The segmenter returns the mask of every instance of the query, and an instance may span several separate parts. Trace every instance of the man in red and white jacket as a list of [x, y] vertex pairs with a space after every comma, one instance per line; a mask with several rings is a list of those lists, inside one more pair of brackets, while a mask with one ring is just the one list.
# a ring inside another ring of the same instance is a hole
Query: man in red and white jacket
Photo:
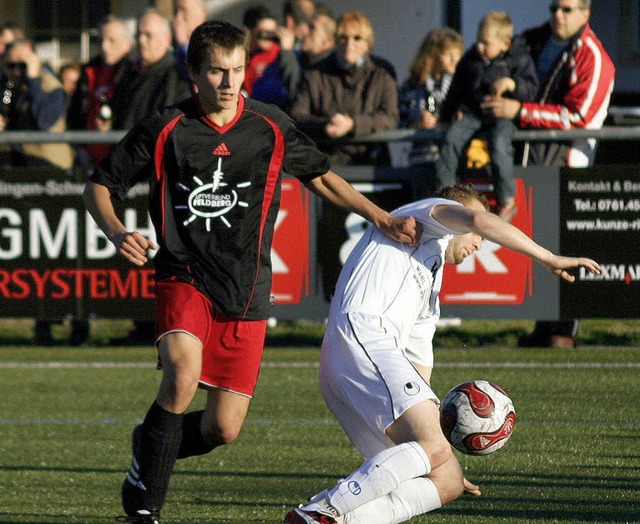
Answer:
[[[536, 102], [519, 102], [514, 100], [496, 97], [486, 99], [483, 107], [498, 117], [514, 118], [520, 128], [552, 129], [601, 128], [606, 117], [615, 75], [615, 67], [611, 59], [589, 25], [591, 0], [553, 0], [549, 7], [550, 19], [548, 23], [524, 32], [524, 36], [537, 68], [540, 86]], [[595, 157], [596, 139], [530, 143], [525, 144], [522, 163], [526, 165], [566, 166], [578, 168], [592, 166]], [[519, 346], [534, 346], [574, 347], [578, 326], [577, 320], [561, 321], [538, 321], [533, 333], [520, 337]]]
[[[551, 14], [549, 23], [524, 32], [524, 36], [537, 67], [540, 85], [537, 101], [521, 103], [514, 100], [499, 98], [488, 99], [484, 107], [496, 116], [514, 117], [521, 128], [553, 129], [599, 129], [605, 120], [614, 82], [615, 66], [588, 23], [590, 12], [590, 0], [557, 0], [549, 6]], [[592, 164], [595, 156], [595, 139], [568, 142], [538, 143], [527, 144], [524, 152], [523, 165], [555, 165], [575, 167], [586, 167]]]

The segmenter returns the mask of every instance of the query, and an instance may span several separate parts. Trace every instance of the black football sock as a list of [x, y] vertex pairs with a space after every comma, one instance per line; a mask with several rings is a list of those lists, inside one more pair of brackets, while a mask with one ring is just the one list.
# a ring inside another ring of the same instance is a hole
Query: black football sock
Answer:
[[141, 494], [145, 509], [159, 511], [165, 500], [170, 478], [174, 467], [181, 440], [183, 415], [170, 413], [154, 402], [147, 413], [142, 428], [139, 452], [140, 472], [140, 479], [146, 489]]
[[201, 428], [201, 422], [204, 411], [203, 410], [185, 413], [182, 424], [182, 438], [179, 451], [177, 457], [179, 459], [206, 454], [222, 443], [210, 443], [205, 441], [202, 435]]

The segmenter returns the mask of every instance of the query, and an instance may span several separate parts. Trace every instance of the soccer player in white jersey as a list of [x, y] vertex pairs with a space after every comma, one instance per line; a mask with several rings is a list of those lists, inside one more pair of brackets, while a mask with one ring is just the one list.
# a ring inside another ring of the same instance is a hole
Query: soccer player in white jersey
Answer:
[[367, 462], [332, 488], [318, 493], [306, 504], [292, 510], [285, 518], [284, 523], [365, 524], [387, 524], [403, 522], [414, 516], [434, 510], [459, 497], [465, 491], [480, 496], [480, 488], [465, 479], [460, 465], [442, 432], [439, 422], [439, 401], [429, 385], [433, 362], [432, 340], [439, 315], [439, 295], [445, 263], [458, 264], [479, 249], [484, 239], [527, 255], [553, 273], [570, 282], [575, 279], [567, 270], [584, 266], [591, 273], [600, 273], [599, 265], [591, 259], [558, 256], [533, 241], [518, 229], [489, 212], [486, 198], [469, 186], [450, 186], [439, 191], [436, 196], [403, 206], [391, 214], [414, 216], [423, 226], [423, 235], [418, 246], [401, 245], [370, 226], [354, 249], [342, 270], [331, 306], [320, 359], [320, 387], [326, 403]]

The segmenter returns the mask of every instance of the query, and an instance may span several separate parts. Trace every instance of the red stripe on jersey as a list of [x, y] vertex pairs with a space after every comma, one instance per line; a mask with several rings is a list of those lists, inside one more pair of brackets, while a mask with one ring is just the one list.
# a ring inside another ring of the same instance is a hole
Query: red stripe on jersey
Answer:
[[167, 176], [165, 166], [165, 146], [168, 139], [169, 135], [173, 130], [180, 119], [185, 115], [181, 114], [169, 122], [161, 131], [156, 141], [154, 151], [154, 162], [156, 178], [160, 189], [159, 204], [162, 224], [161, 227], [160, 238], [164, 241], [165, 233], [165, 193]]
[[283, 133], [278, 125], [264, 115], [246, 110], [264, 119], [271, 127], [275, 136], [273, 150], [268, 169], [264, 193], [260, 223], [260, 229], [258, 245], [258, 252], [257, 269], [251, 294], [247, 303], [247, 307], [244, 313], [246, 315], [252, 300], [256, 284], [258, 280], [260, 268], [260, 259], [261, 254], [264, 230], [267, 222], [268, 213], [274, 199], [285, 155], [285, 142]]
[[196, 105], [201, 116], [206, 124], [218, 131], [219, 133], [223, 134], [227, 131], [234, 126], [241, 116], [244, 110], [245, 100], [243, 96], [239, 94], [238, 99], [238, 103], [236, 115], [234, 117], [231, 121], [223, 126], [220, 126], [213, 121], [208, 116], [203, 110], [200, 104], [199, 98], [196, 95], [195, 99]]

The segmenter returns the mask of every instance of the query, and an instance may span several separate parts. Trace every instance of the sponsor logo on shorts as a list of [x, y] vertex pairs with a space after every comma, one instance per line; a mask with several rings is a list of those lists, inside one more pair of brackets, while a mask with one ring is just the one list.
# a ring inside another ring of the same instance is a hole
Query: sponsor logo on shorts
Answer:
[[359, 483], [355, 481], [350, 481], [348, 484], [348, 488], [351, 493], [356, 496], [361, 494], [362, 490], [362, 489]]
[[420, 391], [420, 385], [414, 382], [409, 382], [405, 384], [404, 389], [405, 394], [412, 396], [417, 395]]

